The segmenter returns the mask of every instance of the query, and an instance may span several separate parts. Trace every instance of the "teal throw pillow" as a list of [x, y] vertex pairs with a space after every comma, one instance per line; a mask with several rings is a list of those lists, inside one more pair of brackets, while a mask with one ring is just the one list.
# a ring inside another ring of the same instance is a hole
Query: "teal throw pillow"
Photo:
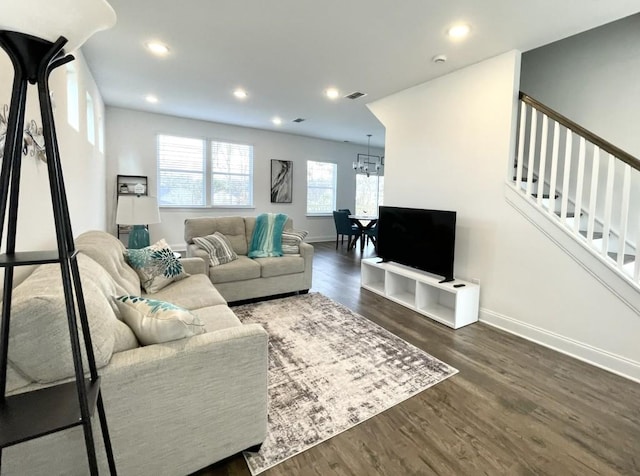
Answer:
[[142, 286], [146, 292], [150, 294], [158, 291], [173, 282], [189, 276], [184, 270], [181, 263], [167, 243], [162, 239], [156, 243], [147, 247], [140, 249], [129, 249], [125, 251], [125, 257], [127, 262], [137, 273], [140, 278]]
[[180, 339], [204, 333], [206, 332], [205, 327], [197, 316], [189, 311], [171, 303], [143, 297], [127, 295], [113, 297], [122, 319], [132, 330], [141, 344], [146, 345], [156, 344]]

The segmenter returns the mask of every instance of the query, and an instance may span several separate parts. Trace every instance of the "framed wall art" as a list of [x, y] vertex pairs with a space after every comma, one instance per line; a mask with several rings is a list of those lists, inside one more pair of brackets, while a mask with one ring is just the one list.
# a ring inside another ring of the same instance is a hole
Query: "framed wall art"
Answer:
[[293, 162], [291, 161], [272, 159], [271, 162], [271, 203], [292, 203], [292, 185], [293, 177], [292, 172]]

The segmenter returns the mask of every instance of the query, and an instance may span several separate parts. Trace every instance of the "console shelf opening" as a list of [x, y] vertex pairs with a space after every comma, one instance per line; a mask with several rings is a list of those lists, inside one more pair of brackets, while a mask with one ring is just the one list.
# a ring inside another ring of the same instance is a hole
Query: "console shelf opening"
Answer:
[[[361, 266], [361, 287], [414, 310], [436, 321], [455, 329], [478, 321], [479, 299], [479, 285], [457, 279], [451, 282], [441, 283], [440, 278], [425, 272], [391, 262], [380, 262], [379, 258], [362, 259]], [[461, 287], [453, 287], [461, 284], [465, 285]]]

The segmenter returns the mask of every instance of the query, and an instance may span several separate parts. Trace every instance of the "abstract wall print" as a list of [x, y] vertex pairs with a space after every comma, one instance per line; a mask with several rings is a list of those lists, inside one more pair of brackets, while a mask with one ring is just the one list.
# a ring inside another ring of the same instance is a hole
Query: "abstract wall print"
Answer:
[[[35, 120], [31, 120], [27, 125], [24, 131], [22, 150], [24, 156], [28, 155], [35, 157], [46, 163], [46, 155], [42, 127], [38, 127]], [[0, 111], [0, 161], [3, 157], [6, 139], [8, 120], [9, 107], [6, 103]]]
[[272, 159], [271, 162], [271, 203], [292, 203], [292, 183], [293, 179], [292, 172], [293, 162], [291, 161]]

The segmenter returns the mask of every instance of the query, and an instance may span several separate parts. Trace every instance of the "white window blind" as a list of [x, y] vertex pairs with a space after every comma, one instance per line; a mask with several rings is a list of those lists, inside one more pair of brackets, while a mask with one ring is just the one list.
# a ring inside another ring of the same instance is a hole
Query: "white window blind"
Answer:
[[337, 170], [337, 165], [333, 163], [311, 161], [307, 161], [307, 214], [312, 215], [316, 214], [319, 215], [330, 214], [335, 210], [336, 198]]
[[253, 146], [220, 142], [211, 142], [211, 205], [216, 206], [253, 206], [253, 186], [252, 182], [253, 172]]
[[205, 196], [205, 140], [163, 135], [159, 135], [158, 140], [158, 200], [160, 206], [173, 207], [201, 207], [206, 205]]
[[207, 206], [226, 207], [253, 207], [253, 147], [249, 145], [163, 135], [158, 135], [158, 161], [159, 205], [166, 207], [203, 207]]

